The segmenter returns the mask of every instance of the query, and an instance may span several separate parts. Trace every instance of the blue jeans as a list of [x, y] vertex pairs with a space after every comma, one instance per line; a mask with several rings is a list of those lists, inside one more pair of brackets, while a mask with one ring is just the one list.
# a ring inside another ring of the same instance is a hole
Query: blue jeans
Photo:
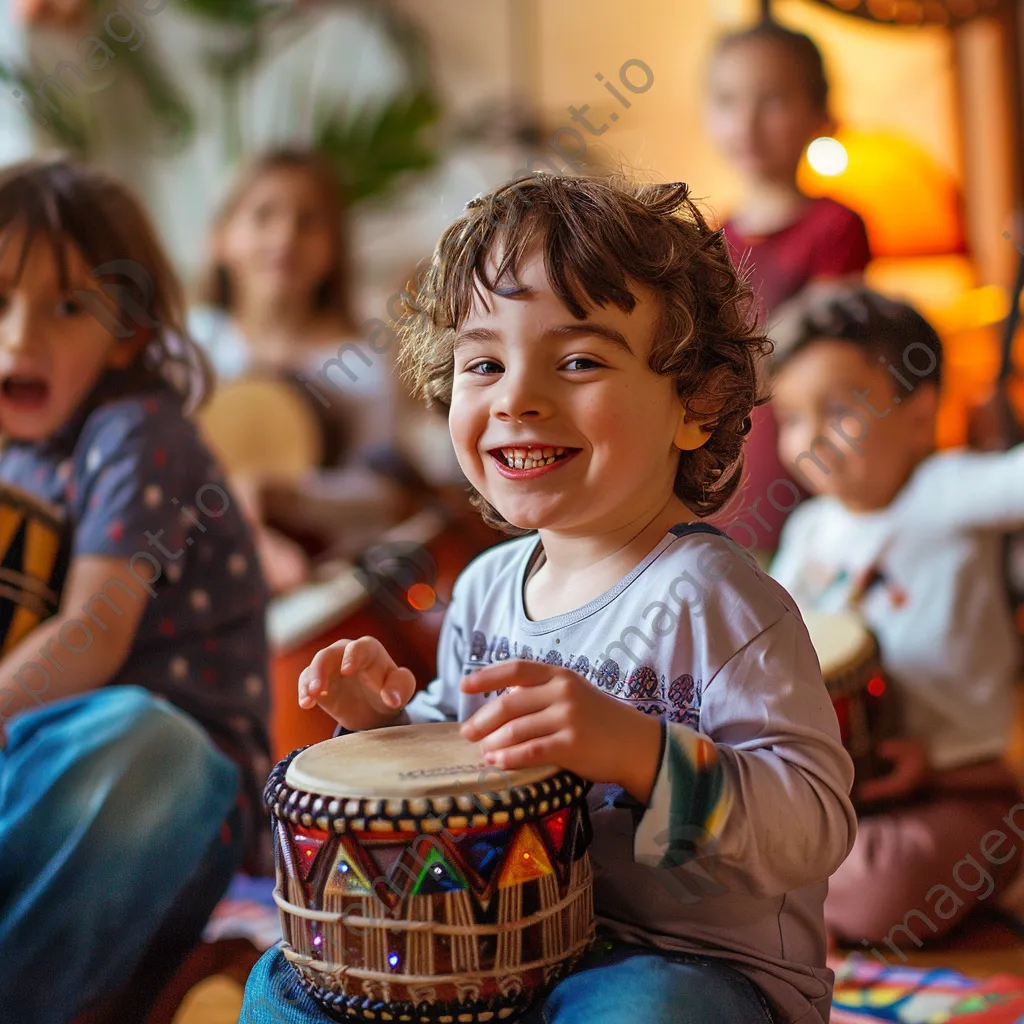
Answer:
[[[543, 1004], [519, 1019], [519, 1024], [740, 1024], [771, 1024], [772, 1019], [762, 995], [749, 980], [720, 960], [676, 954], [666, 954], [640, 947], [600, 941], [569, 976], [555, 987]], [[272, 948], [259, 960], [248, 979], [239, 1024], [328, 1024], [331, 1020], [303, 990], [279, 948]]]
[[211, 893], [199, 892], [197, 886], [225, 888], [242, 854], [241, 843], [222, 842], [222, 828], [237, 799], [238, 771], [192, 719], [140, 687], [111, 687], [54, 703], [16, 718], [8, 728], [7, 746], [0, 752], [0, 1023], [65, 1024], [91, 1002], [124, 986], [155, 936], [177, 934], [168, 924], [181, 894], [210, 903]]

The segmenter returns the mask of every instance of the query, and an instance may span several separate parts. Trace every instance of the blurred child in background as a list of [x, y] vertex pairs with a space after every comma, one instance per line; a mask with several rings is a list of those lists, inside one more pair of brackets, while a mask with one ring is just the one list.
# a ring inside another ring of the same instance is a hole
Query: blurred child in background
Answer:
[[[192, 311], [189, 324], [193, 337], [206, 349], [222, 381], [267, 372], [293, 384], [325, 428], [329, 463], [302, 486], [308, 498], [330, 493], [353, 500], [357, 494], [389, 504], [395, 486], [386, 476], [365, 467], [395, 445], [397, 393], [388, 354], [375, 350], [359, 336], [350, 296], [351, 280], [345, 206], [334, 168], [312, 151], [280, 149], [256, 158], [241, 174], [216, 217], [210, 238], [210, 265], [201, 286], [201, 305]], [[280, 534], [260, 524], [260, 547], [268, 577], [277, 590], [301, 583], [309, 571], [303, 553]], [[262, 516], [257, 496], [252, 510], [258, 521]], [[347, 467], [343, 474], [331, 471], [342, 464]]]
[[[820, 51], [810, 38], [769, 21], [725, 36], [718, 42], [710, 69], [707, 106], [708, 128], [725, 155], [741, 173], [747, 186], [744, 201], [723, 226], [736, 263], [749, 268], [753, 287], [766, 319], [810, 282], [822, 278], [860, 277], [871, 257], [864, 223], [855, 212], [828, 198], [807, 198], [797, 185], [797, 171], [806, 146], [817, 136], [830, 134], [833, 124], [828, 105], [828, 84]], [[776, 479], [792, 480], [776, 455], [776, 426], [770, 405], [756, 409], [746, 451], [747, 477], [742, 495], [717, 522], [721, 524], [740, 517], [739, 506], [745, 506], [744, 522], [758, 534], [758, 549], [773, 551], [787, 512], [768, 502], [768, 488]]]
[[[853, 852], [831, 879], [825, 919], [834, 936], [853, 942], [891, 943], [907, 922], [921, 941], [944, 935], [978, 903], [1006, 885], [1021, 863], [1007, 818], [1018, 799], [1017, 781], [1002, 762], [1013, 720], [1020, 653], [1002, 573], [1002, 539], [1005, 532], [1024, 526], [1024, 445], [1004, 453], [936, 452], [934, 437], [942, 367], [940, 340], [930, 325], [911, 308], [863, 289], [821, 287], [776, 328], [775, 395], [781, 458], [817, 496], [799, 506], [787, 522], [772, 573], [806, 609], [858, 611], [878, 639], [886, 674], [898, 693], [903, 737], [880, 744], [879, 754], [892, 762], [891, 775], [860, 783], [855, 793], [865, 808]], [[990, 843], [991, 833], [1002, 831], [1006, 842]]]
[[80, 1010], [124, 985], [159, 935], [161, 944], [141, 977], [151, 997], [198, 937], [249, 845], [251, 868], [267, 869], [260, 854], [270, 847], [259, 795], [269, 767], [267, 660], [264, 622], [266, 594], [249, 531], [220, 471], [183, 410], [203, 396], [205, 361], [184, 338], [182, 290], [141, 207], [119, 183], [71, 162], [28, 162], [0, 173], [0, 482], [29, 492], [63, 512], [71, 534], [70, 563], [58, 608], [0, 660], [0, 732], [7, 728], [0, 763], [0, 1013], [17, 1006], [17, 1020], [63, 1024]]

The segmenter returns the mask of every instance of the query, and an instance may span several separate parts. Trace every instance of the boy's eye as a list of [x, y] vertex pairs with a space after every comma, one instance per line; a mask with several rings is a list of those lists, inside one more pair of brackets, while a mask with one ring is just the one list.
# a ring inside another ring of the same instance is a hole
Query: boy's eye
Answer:
[[565, 369], [574, 369], [578, 371], [583, 371], [597, 368], [601, 368], [601, 364], [587, 357], [574, 357], [565, 363]]
[[464, 371], [484, 375], [500, 373], [503, 368], [500, 363], [493, 360], [481, 360], [466, 367]]

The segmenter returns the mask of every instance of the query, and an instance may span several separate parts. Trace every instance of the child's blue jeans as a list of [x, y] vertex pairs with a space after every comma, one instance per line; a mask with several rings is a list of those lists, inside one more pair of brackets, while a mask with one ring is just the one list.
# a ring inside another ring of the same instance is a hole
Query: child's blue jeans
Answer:
[[[111, 687], [50, 704], [19, 717], [8, 726], [6, 747], [0, 751], [0, 1023], [64, 1024], [96, 998], [114, 992], [125, 982], [185, 889], [196, 898], [194, 878], [225, 887], [237, 863], [222, 865], [221, 830], [237, 799], [238, 771], [191, 718], [139, 687]], [[225, 844], [234, 863], [242, 857], [241, 841]]]
[[[729, 1024], [771, 1024], [772, 1018], [762, 995], [749, 980], [720, 960], [663, 953], [641, 947], [601, 942], [582, 960], [572, 974], [555, 987], [542, 1005], [517, 1024]], [[296, 981], [296, 975], [278, 948], [271, 949], [261, 958], [248, 978], [239, 1024], [329, 1024], [330, 1019]]]

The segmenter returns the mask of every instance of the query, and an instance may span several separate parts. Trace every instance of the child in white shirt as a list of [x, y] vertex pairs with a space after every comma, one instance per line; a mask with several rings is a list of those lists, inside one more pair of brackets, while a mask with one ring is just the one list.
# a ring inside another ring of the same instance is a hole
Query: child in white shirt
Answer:
[[[836, 287], [818, 289], [776, 329], [775, 404], [780, 424], [780, 455], [818, 497], [801, 505], [787, 522], [772, 573], [804, 608], [857, 610], [878, 638], [885, 670], [900, 700], [903, 736], [882, 744], [879, 753], [892, 761], [892, 773], [854, 789], [865, 807], [854, 851], [831, 880], [825, 920], [838, 938], [882, 945], [886, 957], [945, 933], [1007, 882], [1020, 862], [1010, 849], [1024, 834], [1024, 814], [1014, 779], [1001, 762], [1015, 711], [1014, 690], [1021, 652], [1006, 593], [1001, 563], [1003, 534], [1024, 524], [1024, 445], [1005, 453], [934, 452], [934, 435], [942, 365], [941, 344], [933, 328], [913, 310], [867, 290]], [[776, 487], [775, 501], [790, 500]]]

